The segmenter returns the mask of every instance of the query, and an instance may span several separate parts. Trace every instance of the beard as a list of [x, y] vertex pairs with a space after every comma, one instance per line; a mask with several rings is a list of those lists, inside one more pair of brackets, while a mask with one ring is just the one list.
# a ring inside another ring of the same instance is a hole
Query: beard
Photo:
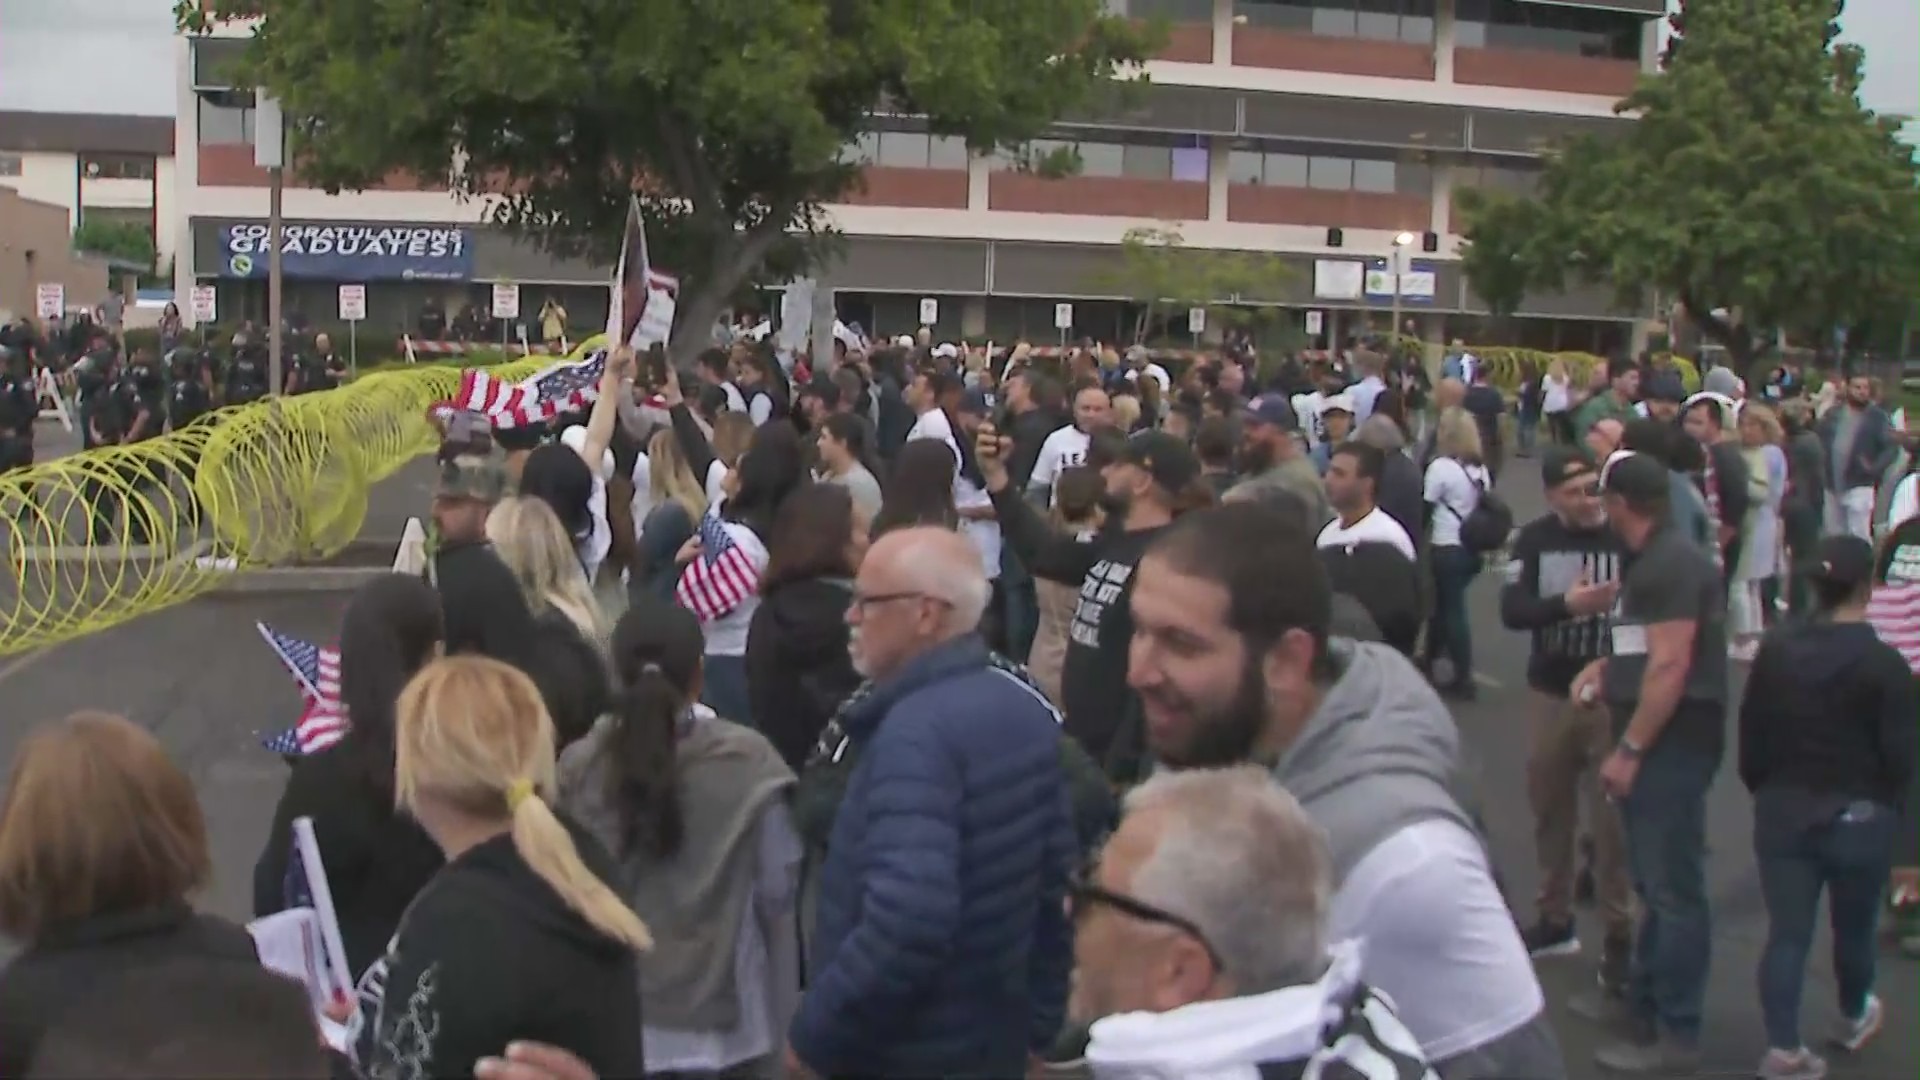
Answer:
[[1173, 747], [1153, 747], [1154, 754], [1164, 763], [1175, 768], [1217, 768], [1248, 762], [1265, 726], [1267, 708], [1266, 687], [1258, 655], [1249, 655], [1232, 697], [1221, 703], [1188, 702], [1193, 724], [1189, 737], [1184, 745]]

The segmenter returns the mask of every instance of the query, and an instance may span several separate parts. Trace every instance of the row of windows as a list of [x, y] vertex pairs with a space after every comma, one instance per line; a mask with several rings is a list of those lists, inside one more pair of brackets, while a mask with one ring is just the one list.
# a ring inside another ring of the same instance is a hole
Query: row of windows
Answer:
[[1229, 183], [1265, 186], [1376, 193], [1424, 195], [1432, 192], [1432, 168], [1424, 163], [1338, 156], [1234, 150], [1229, 156]]
[[853, 163], [903, 168], [964, 169], [968, 167], [969, 153], [964, 139], [948, 136], [931, 136], [927, 133], [884, 131], [862, 133], [854, 144], [843, 151], [842, 160]]
[[1515, 0], [1457, 0], [1456, 46], [1506, 48], [1555, 52], [1586, 57], [1638, 61], [1641, 51], [1645, 21], [1627, 14]]
[[1235, 15], [1248, 25], [1325, 36], [1357, 38], [1431, 45], [1435, 38], [1435, 0], [1235, 0]]
[[1457, 165], [1453, 167], [1453, 181], [1456, 187], [1469, 187], [1525, 195], [1535, 192], [1540, 174], [1540, 170], [1494, 166], [1475, 166]]
[[[1060, 140], [1035, 140], [1029, 144], [1030, 153], [1036, 156], [1046, 155], [1070, 147], [1077, 150], [1080, 160], [1079, 175], [1093, 177], [1117, 177], [1198, 182], [1203, 183], [1207, 181], [1209, 152], [1200, 136], [1192, 136], [1177, 140], [1181, 145], [1121, 144], [1098, 142], [1072, 142]], [[994, 160], [995, 168], [1009, 168], [1014, 163], [1002, 156]]]
[[150, 156], [123, 154], [95, 154], [86, 156], [81, 160], [82, 175], [88, 179], [110, 180], [115, 179], [140, 180], [153, 180], [155, 175], [156, 161]]

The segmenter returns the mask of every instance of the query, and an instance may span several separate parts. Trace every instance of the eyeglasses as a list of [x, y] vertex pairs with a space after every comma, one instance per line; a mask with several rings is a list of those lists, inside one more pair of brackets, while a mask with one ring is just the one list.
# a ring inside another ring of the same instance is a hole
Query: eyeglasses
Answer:
[[868, 595], [855, 594], [849, 599], [848, 610], [858, 610], [863, 617], [871, 606], [905, 600], [927, 600], [950, 606], [950, 602], [920, 591], [901, 591], [897, 592]]
[[1179, 930], [1196, 940], [1203, 948], [1217, 971], [1225, 971], [1225, 964], [1211, 943], [1197, 925], [1182, 917], [1124, 894], [1107, 889], [1093, 882], [1091, 873], [1082, 871], [1070, 883], [1068, 892], [1072, 915], [1077, 919], [1092, 905], [1103, 905], [1134, 919]]

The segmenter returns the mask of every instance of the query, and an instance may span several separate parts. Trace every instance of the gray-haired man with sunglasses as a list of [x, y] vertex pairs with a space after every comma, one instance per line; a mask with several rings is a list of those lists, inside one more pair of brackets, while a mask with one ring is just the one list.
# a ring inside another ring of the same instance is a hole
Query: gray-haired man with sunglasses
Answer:
[[1258, 765], [1159, 773], [1127, 795], [1125, 815], [1098, 862], [1071, 890], [1076, 925], [1073, 1018], [1093, 1023], [1083, 1065], [1095, 1076], [1147, 1080], [1226, 1075], [1229, 1069], [1258, 1075], [1351, 1077], [1357, 1080], [1433, 1080], [1417, 1041], [1396, 1016], [1392, 1003], [1361, 980], [1361, 943], [1327, 941], [1327, 919], [1334, 882], [1324, 835], [1297, 802]]

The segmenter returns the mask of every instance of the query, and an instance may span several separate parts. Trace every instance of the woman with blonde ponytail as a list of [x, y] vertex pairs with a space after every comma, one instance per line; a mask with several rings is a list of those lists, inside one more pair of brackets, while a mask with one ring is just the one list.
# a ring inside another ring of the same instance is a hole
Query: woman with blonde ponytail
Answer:
[[601, 1076], [638, 1076], [644, 1072], [639, 1026], [637, 955], [652, 944], [646, 927], [609, 885], [619, 870], [601, 845], [554, 814], [555, 740], [552, 723], [532, 680], [510, 665], [482, 657], [458, 656], [435, 661], [416, 674], [399, 697], [395, 736], [395, 800], [440, 847], [448, 861], [409, 908], [385, 954], [361, 979], [350, 1025], [352, 1058], [361, 1075], [471, 1076], [477, 1061], [515, 1040], [547, 1044], [574, 1053]]

